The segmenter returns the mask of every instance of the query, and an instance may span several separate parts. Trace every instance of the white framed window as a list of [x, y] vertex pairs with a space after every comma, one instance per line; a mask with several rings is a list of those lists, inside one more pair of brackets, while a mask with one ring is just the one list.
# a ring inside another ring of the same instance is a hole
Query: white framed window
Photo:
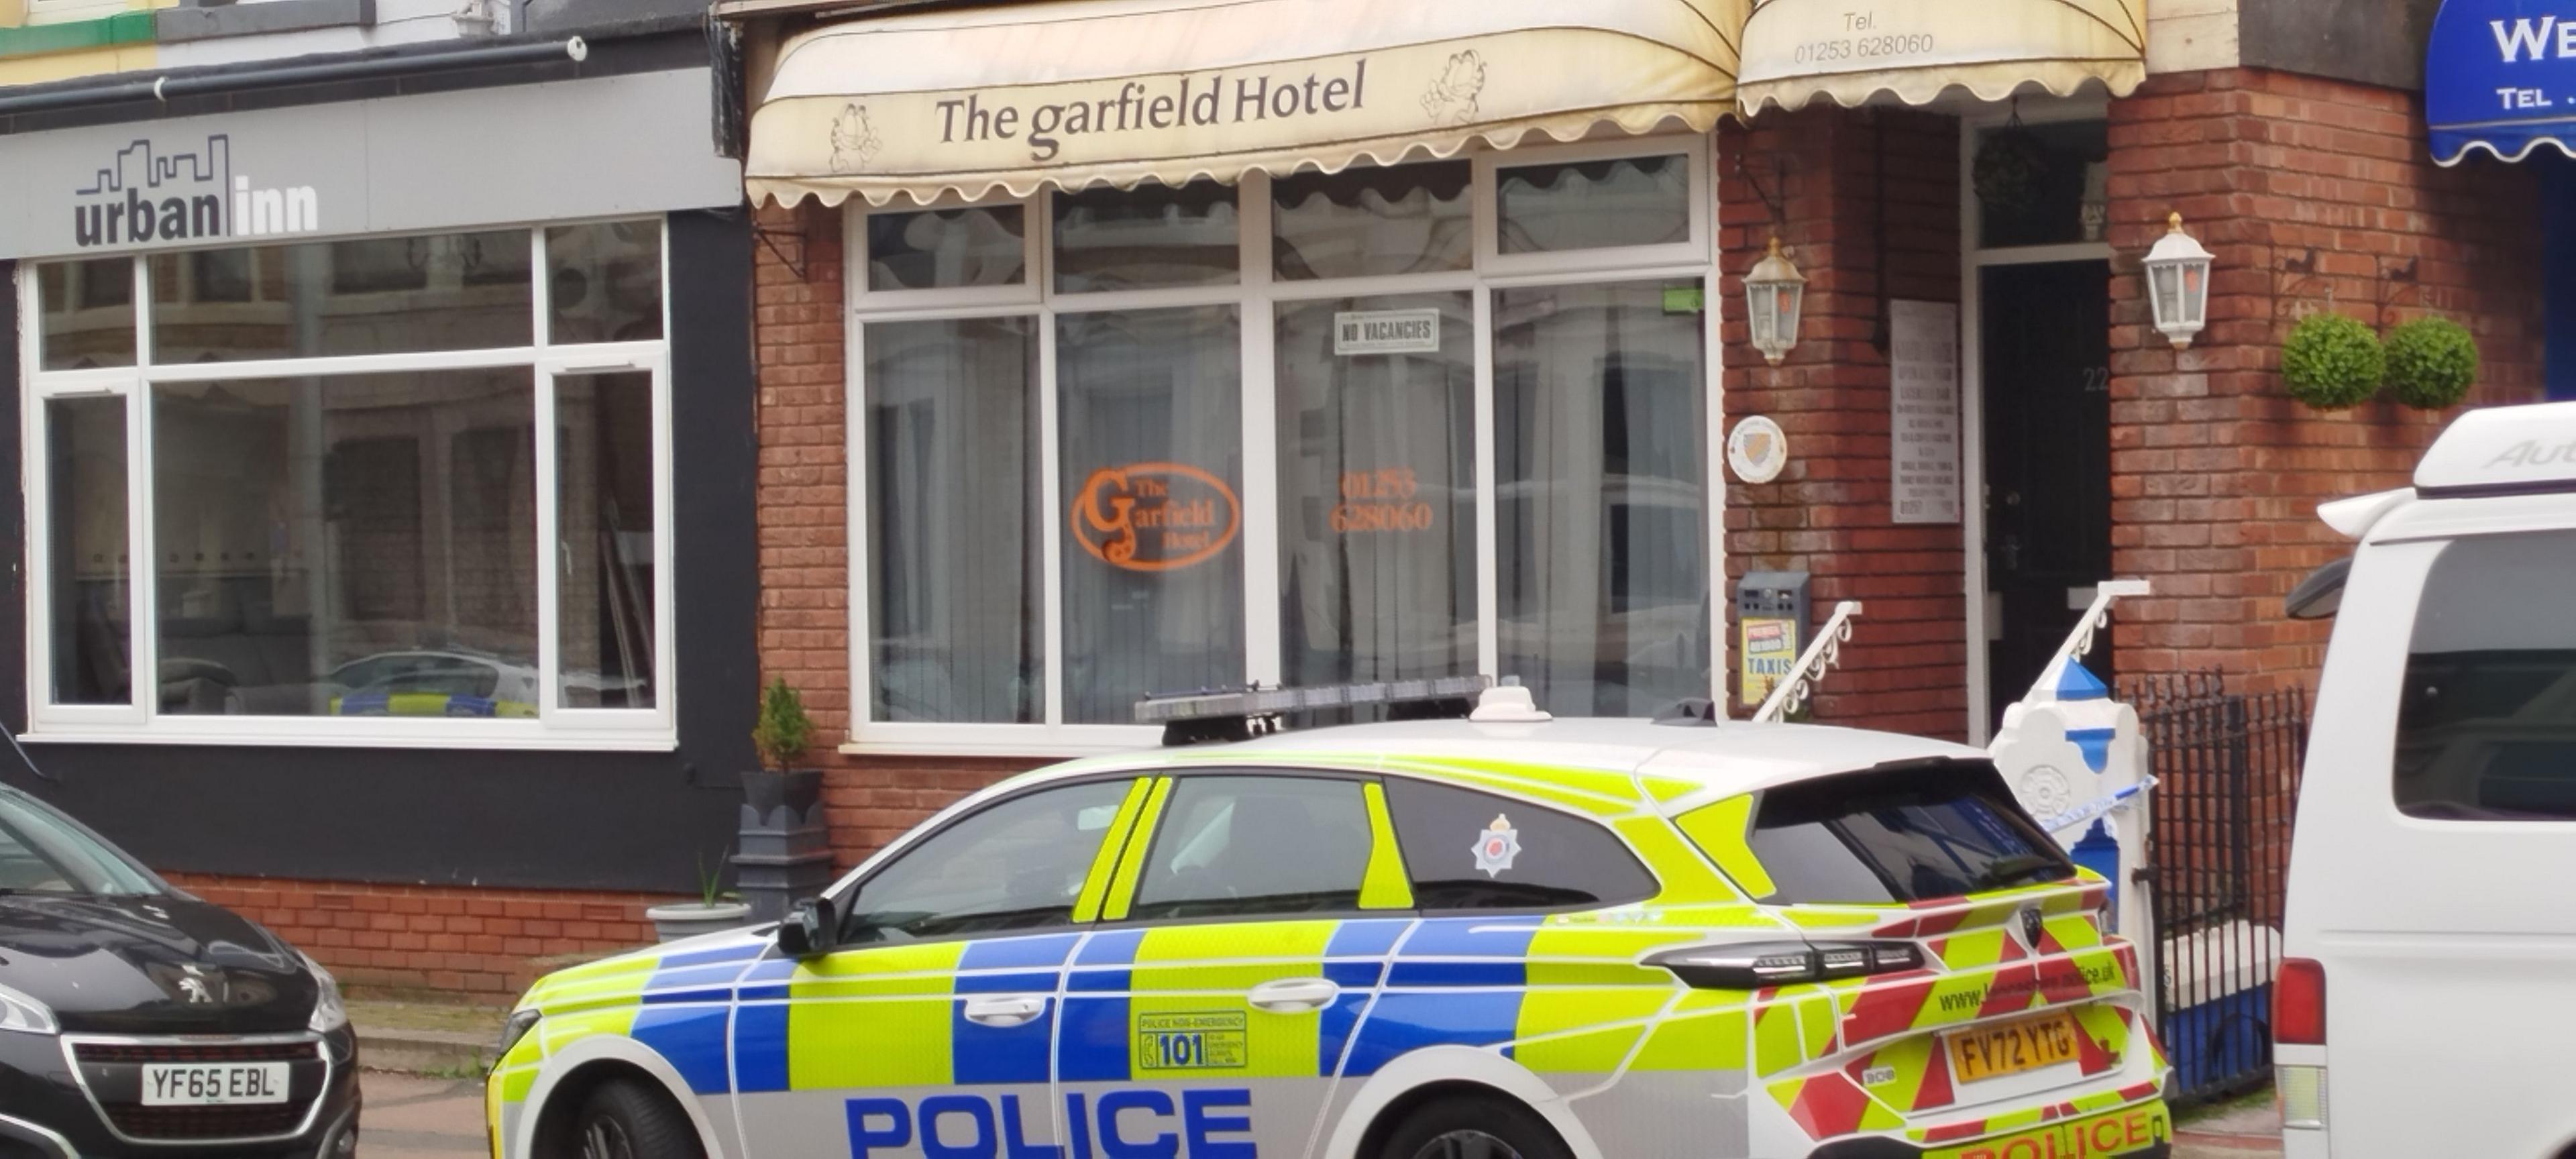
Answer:
[[669, 748], [675, 743], [668, 282], [665, 224], [646, 218], [25, 263], [21, 276], [31, 738], [85, 741], [447, 747]]
[[1643, 715], [1720, 685], [1717, 348], [1708, 138], [1675, 135], [1525, 149], [1440, 161], [1186, 185], [847, 210], [853, 750], [1059, 755], [1152, 742], [1131, 713], [1142, 695], [1253, 683], [1303, 685], [1481, 673], [1530, 683], [1543, 706], [1565, 715]]

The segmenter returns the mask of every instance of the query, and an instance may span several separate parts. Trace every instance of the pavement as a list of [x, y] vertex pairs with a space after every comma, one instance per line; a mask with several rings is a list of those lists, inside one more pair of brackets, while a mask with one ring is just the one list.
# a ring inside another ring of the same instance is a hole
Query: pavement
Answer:
[[2177, 1127], [2175, 1159], [2272, 1159], [2282, 1154], [2278, 1108], [2268, 1097], [2239, 1103], [2209, 1115], [2192, 1117]]
[[480, 1079], [440, 1078], [381, 1071], [363, 1071], [360, 1078], [363, 1097], [359, 1159], [484, 1159], [487, 1155]]

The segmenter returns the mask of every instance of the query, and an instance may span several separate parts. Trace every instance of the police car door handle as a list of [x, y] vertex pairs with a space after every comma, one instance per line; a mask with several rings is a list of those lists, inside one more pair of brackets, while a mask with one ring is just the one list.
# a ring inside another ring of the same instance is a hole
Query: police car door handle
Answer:
[[1041, 997], [1019, 996], [997, 996], [967, 999], [963, 1012], [969, 1021], [983, 1025], [1005, 1028], [1023, 1025], [1045, 1013], [1047, 999]]
[[1325, 979], [1293, 979], [1264, 983], [1254, 987], [1248, 994], [1249, 1004], [1262, 1011], [1278, 1014], [1300, 1013], [1320, 1009], [1339, 995], [1339, 985]]

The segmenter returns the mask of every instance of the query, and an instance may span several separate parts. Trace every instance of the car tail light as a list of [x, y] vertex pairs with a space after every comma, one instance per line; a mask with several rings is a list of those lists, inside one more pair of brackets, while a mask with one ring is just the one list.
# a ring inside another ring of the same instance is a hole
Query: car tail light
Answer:
[[2293, 958], [2282, 961], [2274, 995], [2273, 1031], [2277, 1043], [2300, 1045], [2324, 1045], [2326, 1041], [2326, 979], [2322, 965], [2314, 960]]
[[1707, 989], [1750, 990], [1913, 970], [1924, 966], [1920, 949], [1911, 942], [1841, 942], [1835, 943], [1769, 942], [1685, 947], [1661, 951], [1644, 958], [1644, 964], [1665, 968], [1691, 987]]

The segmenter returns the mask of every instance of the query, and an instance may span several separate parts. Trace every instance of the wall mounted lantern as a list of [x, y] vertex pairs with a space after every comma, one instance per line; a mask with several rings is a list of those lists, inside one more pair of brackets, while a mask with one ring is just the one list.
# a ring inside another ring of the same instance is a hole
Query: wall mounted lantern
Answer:
[[2175, 350], [2187, 349], [2206, 323], [2213, 255], [2183, 229], [2179, 212], [2169, 215], [2169, 232], [2154, 245], [2143, 262], [2149, 283], [2151, 305], [2155, 327], [2168, 338]]
[[1784, 254], [1780, 239], [1775, 235], [1770, 240], [1767, 255], [1748, 272], [1744, 283], [1751, 343], [1762, 353], [1770, 365], [1779, 366], [1797, 343], [1806, 278]]

